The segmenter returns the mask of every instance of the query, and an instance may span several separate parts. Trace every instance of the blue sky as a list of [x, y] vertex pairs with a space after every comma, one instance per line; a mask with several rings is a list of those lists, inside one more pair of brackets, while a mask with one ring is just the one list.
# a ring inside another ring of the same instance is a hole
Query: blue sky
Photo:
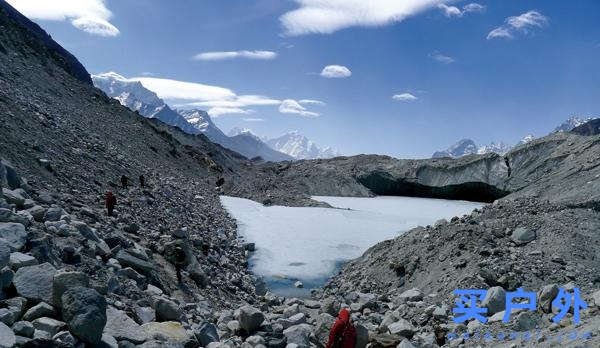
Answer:
[[544, 135], [571, 115], [592, 116], [600, 114], [600, 2], [593, 0], [563, 1], [504, 0], [500, 1], [382, 0], [194, 0], [169, 1], [149, 0], [57, 0], [49, 4], [43, 0], [8, 0], [15, 6], [46, 29], [56, 40], [78, 57], [91, 73], [114, 71], [129, 78], [137, 78], [173, 105], [199, 105], [213, 114], [215, 122], [226, 132], [234, 126], [249, 128], [259, 135], [276, 136], [291, 130], [298, 130], [319, 144], [337, 147], [343, 154], [376, 153], [402, 157], [427, 157], [462, 138], [471, 138], [482, 145], [496, 140], [514, 144], [526, 134]]

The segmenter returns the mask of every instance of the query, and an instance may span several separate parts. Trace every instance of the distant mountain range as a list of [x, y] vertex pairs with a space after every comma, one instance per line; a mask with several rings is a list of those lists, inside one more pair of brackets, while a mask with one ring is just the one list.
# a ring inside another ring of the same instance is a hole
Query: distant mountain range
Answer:
[[[513, 148], [520, 145], [525, 144], [535, 139], [534, 135], [527, 135], [513, 147], [503, 142], [493, 142], [485, 146], [478, 146], [472, 139], [463, 139], [452, 145], [447, 150], [437, 151], [431, 156], [434, 158], [450, 157], [455, 158], [473, 154], [497, 153], [498, 154], [503, 155], [510, 151]], [[568, 132], [596, 118], [581, 118], [573, 115], [560, 125], [554, 129], [553, 133], [558, 132]]]
[[160, 98], [153, 92], [144, 87], [140, 82], [128, 79], [114, 72], [92, 75], [92, 80], [95, 86], [105, 92], [108, 96], [116, 99], [123, 105], [145, 117], [158, 119], [165, 123], [179, 128], [189, 134], [204, 134], [213, 142], [239, 153], [250, 159], [259, 157], [267, 161], [279, 161], [314, 158], [327, 158], [337, 156], [338, 152], [330, 148], [321, 148], [305, 137], [295, 132], [287, 133], [280, 137], [275, 139], [260, 138], [248, 130], [234, 128], [227, 136], [215, 125], [206, 111], [196, 109], [188, 110], [173, 110]]
[[227, 134], [230, 136], [241, 134], [246, 134], [254, 137], [264, 142], [273, 149], [286, 154], [298, 160], [305, 159], [321, 159], [337, 157], [341, 155], [337, 150], [330, 147], [322, 147], [310, 140], [305, 136], [296, 131], [288, 132], [276, 138], [261, 137], [253, 133], [251, 130], [235, 127]]
[[204, 134], [212, 141], [241, 154], [250, 159], [259, 157], [267, 161], [277, 161], [292, 160], [292, 157], [272, 149], [263, 142], [247, 135], [241, 135], [233, 137], [226, 136], [212, 121], [209, 115], [204, 110], [173, 110], [153, 92], [147, 89], [138, 81], [130, 80], [114, 72], [92, 75], [92, 80], [95, 86], [105, 92], [108, 96], [116, 99], [123, 105], [149, 118], [156, 118], [167, 124], [177, 127], [189, 134]]

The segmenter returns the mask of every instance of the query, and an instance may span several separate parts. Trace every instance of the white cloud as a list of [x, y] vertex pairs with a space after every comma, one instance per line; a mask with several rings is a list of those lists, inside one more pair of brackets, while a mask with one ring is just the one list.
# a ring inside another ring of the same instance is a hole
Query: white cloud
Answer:
[[438, 5], [438, 8], [440, 8], [446, 17], [462, 17], [463, 13], [460, 9], [454, 6], [449, 6], [443, 3]]
[[192, 59], [196, 60], [207, 61], [225, 60], [230, 59], [242, 58], [260, 60], [271, 60], [277, 58], [277, 53], [270, 51], [249, 51], [245, 50], [243, 51], [235, 51], [213, 52], [206, 52], [195, 55]]
[[215, 107], [210, 109], [206, 112], [212, 117], [218, 117], [222, 115], [229, 114], [250, 114], [254, 112], [251, 110], [247, 110], [239, 108], [216, 107]]
[[301, 116], [307, 117], [311, 117], [313, 118], [321, 116], [319, 113], [312, 112], [307, 110], [296, 101], [291, 99], [287, 99], [283, 100], [279, 107], [279, 112], [286, 114], [297, 114]]
[[509, 17], [505, 20], [505, 24], [492, 30], [487, 37], [488, 40], [496, 38], [502, 38], [509, 39], [514, 38], [517, 33], [529, 34], [534, 28], [542, 28], [550, 21], [547, 17], [536, 11], [531, 10], [518, 16], [513, 16]]
[[266, 120], [262, 118], [261, 118], [244, 118], [241, 120], [248, 122], [262, 122]]
[[463, 12], [469, 13], [472, 12], [484, 12], [486, 8], [486, 6], [476, 3], [472, 3], [465, 5], [463, 8]]
[[298, 3], [299, 8], [286, 13], [280, 18], [286, 35], [292, 36], [315, 33], [329, 34], [342, 29], [358, 26], [367, 27], [380, 26], [398, 22], [448, 1], [449, 0], [293, 0]]
[[441, 53], [436, 51], [437, 52], [433, 52], [428, 55], [430, 58], [440, 63], [445, 64], [450, 64], [455, 62], [457, 61], [453, 58], [449, 56], [442, 54]]
[[403, 94], [399, 94], [395, 95], [392, 97], [394, 100], [406, 102], [414, 101], [418, 99], [417, 97], [410, 93], [401, 93]]
[[115, 36], [120, 33], [118, 29], [108, 21], [112, 16], [111, 11], [107, 9], [103, 0], [54, 0], [50, 1], [46, 0], [7, 0], [8, 3], [28, 18], [32, 19], [60, 21], [70, 20], [73, 26], [79, 29], [95, 35], [106, 36]]
[[212, 100], [220, 100], [233, 98], [237, 97], [235, 93], [229, 89], [220, 87], [201, 84], [197, 83], [180, 81], [169, 79], [146, 77], [138, 77], [130, 79], [132, 80], [141, 82], [144, 87], [154, 92], [160, 97], [164, 99], [207, 101]]
[[442, 3], [437, 6], [444, 14], [445, 16], [450, 18], [453, 17], [459, 18], [466, 14], [471, 13], [480, 13], [485, 11], [486, 7], [483, 5], [476, 3], [470, 3], [464, 6], [463, 6], [462, 10], [455, 6], [449, 6], [443, 3]]
[[303, 100], [299, 100], [298, 103], [303, 104], [312, 105], [325, 106], [326, 104], [327, 103], [318, 100], [306, 99], [301, 99]]
[[352, 73], [347, 67], [338, 65], [331, 65], [324, 67], [320, 74], [322, 77], [329, 78], [345, 78], [349, 77], [353, 74]]

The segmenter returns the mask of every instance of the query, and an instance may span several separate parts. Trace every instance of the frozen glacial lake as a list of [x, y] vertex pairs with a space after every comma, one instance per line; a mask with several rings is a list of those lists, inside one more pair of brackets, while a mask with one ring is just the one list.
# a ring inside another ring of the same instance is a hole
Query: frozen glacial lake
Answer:
[[[420, 198], [398, 197], [356, 198], [340, 197], [312, 197], [318, 201], [322, 201], [340, 209], [271, 206], [267, 208], [261, 204], [250, 200], [225, 196], [221, 196], [221, 202], [231, 215], [237, 220], [239, 233], [245, 240], [256, 244], [256, 251], [249, 260], [253, 272], [264, 277], [273, 292], [286, 296], [305, 296], [311, 288], [322, 286], [336, 271], [343, 262], [359, 257], [370, 247], [381, 241], [394, 238], [414, 227], [432, 224], [439, 219], [470, 214], [474, 208], [479, 208], [484, 204], [472, 202]], [[301, 290], [293, 289], [293, 283], [297, 280], [303, 281], [305, 288]]]

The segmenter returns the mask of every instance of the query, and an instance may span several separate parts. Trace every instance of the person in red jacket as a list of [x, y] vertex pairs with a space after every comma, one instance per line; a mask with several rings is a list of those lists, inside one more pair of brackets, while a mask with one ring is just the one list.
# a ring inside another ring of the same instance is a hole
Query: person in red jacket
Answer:
[[113, 211], [116, 204], [116, 198], [112, 193], [111, 191], [106, 191], [105, 196], [105, 204], [108, 212], [108, 216], [112, 216], [113, 215]]
[[350, 318], [350, 313], [346, 308], [342, 308], [339, 313], [338, 318], [333, 325], [330, 331], [329, 338], [326, 348], [354, 348], [356, 344], [357, 339], [357, 335], [356, 330], [352, 321]]

